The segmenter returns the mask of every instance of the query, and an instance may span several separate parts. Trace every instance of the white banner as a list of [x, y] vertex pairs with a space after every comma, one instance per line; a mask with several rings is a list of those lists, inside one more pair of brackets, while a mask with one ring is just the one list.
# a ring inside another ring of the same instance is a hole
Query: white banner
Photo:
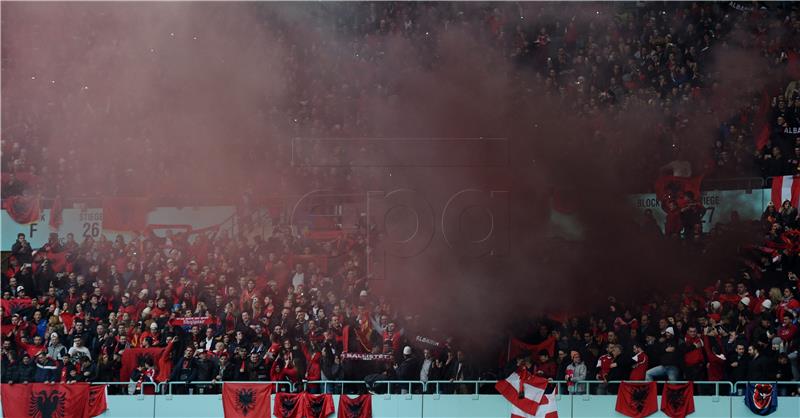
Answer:
[[[709, 232], [716, 224], [721, 222], [725, 223], [730, 222], [732, 213], [737, 211], [741, 220], [755, 220], [760, 218], [766, 203], [764, 199], [769, 199], [770, 189], [756, 189], [749, 193], [744, 190], [714, 191], [706, 191], [701, 193], [701, 203], [707, 210], [703, 219], [703, 232]], [[637, 194], [629, 197], [637, 210], [643, 214], [645, 210], [650, 208], [663, 233], [666, 217], [666, 213], [661, 208], [655, 194]]]
[[[65, 208], [62, 212], [62, 223], [58, 230], [52, 230], [49, 225], [50, 215], [50, 209], [43, 210], [38, 221], [30, 224], [18, 224], [3, 209], [0, 215], [0, 224], [2, 231], [2, 251], [9, 251], [15, 241], [18, 233], [24, 233], [34, 249], [39, 248], [47, 243], [50, 232], [57, 232], [62, 240], [70, 233], [74, 234], [75, 240], [81, 243], [85, 237], [90, 236], [96, 239], [103, 235], [113, 240], [118, 232], [105, 233], [102, 228], [103, 208], [87, 208], [83, 209]], [[194, 230], [221, 224], [230, 218], [235, 213], [235, 208], [231, 206], [214, 206], [212, 207], [180, 208], [166, 207], [157, 208], [148, 214], [148, 224], [155, 225], [190, 225]], [[166, 233], [166, 228], [154, 231], [159, 235]], [[123, 233], [127, 240], [132, 237]], [[179, 232], [183, 229], [174, 229]]]

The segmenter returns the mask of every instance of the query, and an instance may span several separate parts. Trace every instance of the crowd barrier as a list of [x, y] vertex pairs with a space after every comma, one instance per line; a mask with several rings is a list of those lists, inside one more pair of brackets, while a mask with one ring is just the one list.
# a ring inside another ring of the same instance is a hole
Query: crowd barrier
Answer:
[[[461, 395], [478, 395], [495, 394], [494, 389], [497, 380], [421, 381], [382, 380], [373, 382], [369, 387], [379, 387], [389, 395], [401, 390], [403, 394], [421, 393], [432, 394], [442, 394], [444, 386], [451, 389], [457, 388]], [[274, 384], [278, 391], [295, 392], [301, 390], [304, 385], [315, 385], [332, 388], [328, 393], [337, 394], [345, 394], [348, 388], [356, 393], [367, 386], [363, 380], [318, 380], [295, 383], [284, 381], [232, 381], [227, 383], [243, 383], [259, 385]], [[759, 383], [776, 384], [780, 387], [795, 387], [800, 393], [800, 381], [776, 382], [763, 381], [741, 382], [717, 381], [694, 381], [693, 383], [697, 389], [694, 396], [740, 396], [748, 383]], [[565, 389], [560, 389], [558, 396], [597, 396], [597, 387], [601, 385], [618, 385], [624, 381], [609, 381], [585, 380], [572, 382], [587, 388], [574, 392], [569, 392]], [[169, 396], [174, 394], [173, 387], [177, 386], [186, 387], [186, 382], [143, 383], [142, 388], [153, 387], [154, 394]], [[222, 381], [194, 381], [189, 384], [192, 388], [203, 386], [217, 387], [221, 390]], [[130, 390], [134, 382], [92, 382], [93, 385], [106, 385], [110, 387], [122, 387]], [[143, 396], [141, 389], [132, 394], [126, 389], [120, 393], [108, 392], [110, 396]], [[564, 380], [553, 380], [549, 383], [554, 387], [565, 388], [568, 382]], [[688, 381], [658, 381], [657, 384], [668, 383], [674, 384], [691, 383]], [[645, 383], [642, 381], [625, 381], [631, 383]]]

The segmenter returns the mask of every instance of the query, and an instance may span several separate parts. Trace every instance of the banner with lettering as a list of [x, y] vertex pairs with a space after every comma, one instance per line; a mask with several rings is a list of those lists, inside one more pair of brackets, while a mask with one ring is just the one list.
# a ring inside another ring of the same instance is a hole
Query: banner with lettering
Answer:
[[392, 361], [394, 357], [390, 354], [380, 354], [362, 353], [346, 352], [342, 352], [341, 355], [341, 359], [344, 360], [370, 361]]
[[[764, 208], [769, 200], [771, 193], [770, 189], [755, 189], [749, 192], [745, 190], [705, 191], [701, 193], [700, 202], [707, 210], [703, 218], [703, 232], [709, 232], [716, 224], [730, 222], [732, 214], [736, 212], [742, 221], [756, 220], [760, 218]], [[646, 210], [650, 209], [657, 223], [663, 233], [666, 220], [666, 213], [661, 208], [661, 203], [653, 193], [631, 195], [629, 199], [636, 209], [643, 215]]]

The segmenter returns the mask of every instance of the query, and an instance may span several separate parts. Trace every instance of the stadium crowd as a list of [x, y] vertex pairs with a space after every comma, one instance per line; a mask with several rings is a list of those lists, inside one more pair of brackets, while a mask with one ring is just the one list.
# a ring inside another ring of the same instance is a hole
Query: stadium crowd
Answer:
[[[765, 239], [754, 243], [754, 256], [737, 277], [712, 278], [705, 288], [688, 288], [670, 298], [627, 305], [610, 298], [607, 310], [558, 322], [546, 319], [532, 327], [537, 331], [519, 338], [532, 345], [555, 338], [555, 352], [523, 352], [502, 368], [495, 364], [477, 364], [457, 341], [424, 328], [424, 320], [373, 294], [365, 271], [366, 229], [322, 241], [299, 236], [286, 225], [278, 225], [267, 239], [211, 233], [193, 236], [144, 234], [130, 241], [55, 236], [43, 249], [34, 249], [20, 236], [2, 276], [2, 382], [119, 381], [126, 349], [164, 347], [163, 356], [138, 358], [130, 373], [131, 391], [141, 390], [141, 383], [261, 380], [301, 382], [324, 380], [469, 380], [490, 374], [499, 376], [521, 367], [547, 378], [569, 381], [570, 392], [587, 391], [579, 382], [589, 380], [799, 380], [798, 221], [796, 208], [768, 208], [762, 220]], [[585, 115], [622, 111], [633, 106], [653, 106], [669, 115], [658, 136], [670, 157], [689, 115], [677, 114], [677, 102], [704, 101], [716, 75], [707, 65], [711, 51], [733, 41], [760, 47], [767, 63], [789, 66], [789, 41], [800, 29], [797, 11], [791, 7], [744, 11], [719, 3], [648, 4], [624, 8], [607, 27], [558, 19], [552, 5], [498, 4], [488, 8], [464, 8], [455, 3], [353, 4], [353, 21], [334, 21], [339, 31], [363, 37], [352, 44], [361, 60], [379, 59], [383, 34], [397, 34], [433, 48], [437, 34], [455, 24], [470, 26], [503, 49], [522, 71], [538, 71], [543, 87]], [[24, 194], [97, 196], [145, 191], [134, 183], [159, 184], [158, 178], [179, 180], [189, 159], [164, 162], [152, 146], [130, 158], [146, 166], [124, 161], [86, 161], [92, 150], [73, 149], [66, 155], [50, 155], [47, 141], [36, 133], [36, 124], [19, 123], [3, 130], [3, 197]], [[795, 131], [800, 105], [796, 83], [769, 100], [768, 120], [775, 122], [763, 151], [755, 151], [761, 92], [753, 92], [754, 104], [732, 120], [720, 121], [720, 133], [713, 146], [717, 171], [727, 175], [777, 175], [797, 171], [797, 161], [782, 156], [800, 153]], [[358, 114], [335, 110], [358, 107], [360, 94], [381, 80], [371, 80], [312, 94], [298, 82], [296, 96], [309, 98], [287, 112], [290, 129], [300, 135], [372, 132]], [[349, 180], [366, 178], [351, 171], [327, 171], [280, 164], [285, 179], [270, 184], [354, 186]], [[254, 155], [266, 156], [266, 161], [290, 161], [289, 149], [230, 150], [260, 178]], [[316, 48], [292, 49], [290, 59], [301, 75], [327, 46], [324, 42]], [[118, 180], [92, 182], [77, 175], [90, 165]], [[777, 16], [781, 27], [765, 26], [760, 17]], [[615, 392], [614, 383], [593, 386], [598, 393]], [[336, 390], [332, 386], [308, 384], [308, 391]], [[468, 390], [461, 386], [442, 386], [443, 392]], [[311, 83], [306, 88], [333, 87], [328, 83]], [[191, 390], [215, 390], [199, 384]], [[741, 28], [747, 36], [730, 36]], [[173, 192], [147, 190], [155, 195]]]
[[[115, 241], [53, 237], [45, 247], [34, 252], [21, 234], [13, 248], [9, 268], [3, 272], [2, 304], [3, 382], [119, 381], [124, 351], [132, 348], [167, 347], [163, 356], [138, 358], [130, 378], [132, 383], [174, 381], [286, 380], [295, 383], [320, 380], [466, 380], [507, 373], [520, 366], [546, 378], [577, 382], [587, 380], [708, 380], [712, 381], [799, 380], [798, 363], [800, 302], [797, 296], [797, 246], [799, 241], [797, 209], [786, 206], [779, 211], [769, 207], [763, 218], [764, 241], [753, 244], [751, 261], [743, 261], [741, 276], [722, 278], [701, 289], [689, 287], [667, 299], [625, 305], [609, 297], [608, 309], [558, 322], [544, 319], [532, 334], [518, 336], [532, 344], [554, 338], [555, 351], [522, 352], [502, 370], [497, 364], [476, 364], [455, 341], [423, 327], [424, 320], [371, 294], [364, 266], [366, 246], [364, 232], [319, 241], [294, 235], [286, 225], [278, 226], [267, 241], [256, 236], [252, 241], [222, 233], [188, 237], [184, 234], [144, 235], [127, 242], [120, 236]], [[614, 391], [613, 383], [592, 390]], [[442, 386], [444, 392], [469, 388]], [[320, 386], [310, 384], [308, 390], [322, 390]], [[572, 384], [570, 390], [586, 390]], [[56, 255], [71, 254], [66, 260]]]
[[[796, 173], [800, 126], [797, 76], [800, 65], [796, 43], [800, 22], [796, 3], [778, 3], [759, 8], [733, 3], [622, 3], [598, 10], [594, 20], [586, 8], [549, 3], [508, 3], [477, 6], [463, 3], [347, 3], [304, 5], [310, 27], [331, 28], [338, 36], [307, 39], [302, 28], [283, 20], [266, 5], [260, 5], [265, 25], [285, 49], [288, 95], [299, 99], [263, 112], [273, 131], [300, 137], [371, 137], [381, 132], [367, 119], [370, 97], [389, 98], [398, 87], [379, 72], [364, 72], [361, 77], [342, 83], [329, 69], [381, 62], [388, 43], [397, 35], [413, 41], [421, 65], [436, 66], [436, 44], [443, 34], [455, 27], [471, 32], [503, 52], [519, 73], [534, 73], [541, 89], [579, 115], [589, 118], [609, 117], [634, 107], [658, 108], [666, 116], [651, 137], [661, 148], [642, 164], [651, 169], [673, 160], [689, 139], [684, 130], [693, 116], [687, 109], [700, 108], [719, 120], [719, 133], [709, 140], [710, 157], [705, 170], [720, 176], [766, 176]], [[121, 195], [166, 196], [231, 193], [229, 181], [198, 180], [191, 168], [193, 148], [151, 126], [104, 134], [128, 138], [120, 143], [78, 139], [72, 125], [59, 130], [59, 143], [51, 142], [47, 124], [38, 123], [59, 100], [35, 102], [22, 97], [17, 106], [9, 106], [2, 142], [3, 197], [21, 194], [74, 197]], [[266, 140], [228, 143], [226, 150], [247, 187], [273, 187], [278, 193], [309, 186], [356, 188], [382, 173], [363, 168], [323, 168], [289, 164], [292, 151], [288, 145]], [[713, 65], [713, 53], [736, 44], [761, 51], [764, 68], [788, 68], [787, 74], [764, 90], [752, 91], [742, 85], [743, 93], [751, 94], [753, 102], [730, 117], [726, 104], [712, 101], [720, 73]], [[71, 95], [70, 109], [107, 107], [104, 120], [124, 120], [131, 112], [149, 109], [144, 102], [110, 106], [98, 98]], [[9, 62], [9, 76], [26, 80], [28, 97], [47, 97], [52, 86], [47, 80], [30, 80], [21, 63]], [[77, 32], [69, 39], [60, 38], [68, 51], [82, 44], [101, 46], [112, 40], [97, 39], [89, 33]], [[91, 9], [81, 14], [64, 14], [80, 27], [90, 27]], [[130, 58], [138, 61], [150, 59], [145, 48], [140, 56]], [[594, 136], [608, 134], [599, 122]], [[762, 119], [771, 127], [763, 137]], [[104, 153], [110, 147], [127, 152]], [[98, 153], [114, 157], [97, 159]], [[322, 69], [314, 62], [328, 63]]]

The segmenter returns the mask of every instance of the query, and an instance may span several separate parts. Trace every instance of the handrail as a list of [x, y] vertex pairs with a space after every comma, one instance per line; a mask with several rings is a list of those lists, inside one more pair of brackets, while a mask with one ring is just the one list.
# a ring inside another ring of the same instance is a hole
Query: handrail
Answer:
[[[192, 381], [188, 382], [188, 385], [222, 385], [225, 383], [235, 383], [258, 384], [273, 384], [277, 387], [284, 385], [288, 386], [290, 392], [294, 392], [295, 386], [292, 382], [284, 381], [218, 381]], [[187, 382], [183, 381], [168, 381], [160, 383], [160, 385], [167, 384], [167, 395], [172, 395], [172, 385], [187, 385]]]
[[[440, 389], [444, 385], [468, 385], [474, 388], [473, 395], [478, 395], [481, 385], [495, 385], [499, 380], [432, 380], [428, 381], [414, 380], [378, 380], [373, 384], [386, 385], [387, 392], [391, 393], [392, 386], [404, 386], [410, 394], [414, 386], [420, 387], [426, 393], [432, 384], [436, 394], [441, 393]], [[273, 384], [277, 386], [287, 385], [289, 392], [295, 392], [299, 385], [339, 385], [338, 394], [344, 394], [344, 385], [362, 385], [366, 384], [364, 380], [317, 380], [309, 381], [303, 380], [297, 383], [285, 381], [192, 381], [187, 384], [191, 385], [222, 385], [226, 383], [243, 383], [256, 385], [267, 384]], [[800, 387], [800, 381], [784, 381], [780, 382], [770, 381], [741, 381], [737, 382], [725, 381], [656, 381], [656, 383], [684, 384], [691, 383], [698, 385], [714, 385], [715, 391], [713, 396], [717, 397], [721, 396], [720, 387], [727, 387], [731, 394], [736, 393], [740, 386], [750, 383], [759, 383], [774, 384]], [[590, 385], [605, 384], [638, 383], [649, 383], [645, 381], [621, 380], [604, 381], [596, 380], [570, 381], [575, 384], [585, 385], [585, 395], [590, 395]], [[186, 385], [187, 382], [179, 381], [169, 381], [158, 383], [142, 383], [143, 386], [155, 385], [155, 394], [161, 394], [172, 395], [172, 385]], [[135, 382], [88, 382], [92, 385], [101, 385], [130, 386]], [[570, 383], [565, 380], [549, 380], [549, 384], [558, 385]], [[140, 397], [144, 395], [143, 390], [135, 394]], [[164, 394], [163, 385], [168, 387]]]
[[783, 385], [790, 386], [796, 386], [800, 389], [800, 381], [739, 381], [733, 385], [735, 390], [739, 390], [738, 389], [740, 385], [755, 384], [775, 384], [779, 386]]

